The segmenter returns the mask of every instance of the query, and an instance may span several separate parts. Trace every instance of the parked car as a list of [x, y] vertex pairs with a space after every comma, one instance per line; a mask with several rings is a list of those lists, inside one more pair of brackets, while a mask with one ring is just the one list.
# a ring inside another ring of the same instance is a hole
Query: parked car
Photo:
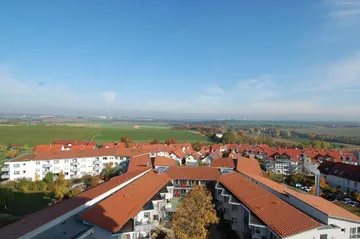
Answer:
[[359, 203], [355, 201], [351, 201], [347, 203], [349, 206], [356, 207], [360, 204]]
[[305, 187], [305, 189], [303, 189], [307, 192], [310, 192], [312, 189], [312, 187]]
[[352, 200], [349, 198], [344, 198], [341, 202], [345, 204], [347, 204], [351, 202]]
[[302, 186], [302, 184], [298, 183], [296, 183], [295, 186], [297, 188], [301, 188]]

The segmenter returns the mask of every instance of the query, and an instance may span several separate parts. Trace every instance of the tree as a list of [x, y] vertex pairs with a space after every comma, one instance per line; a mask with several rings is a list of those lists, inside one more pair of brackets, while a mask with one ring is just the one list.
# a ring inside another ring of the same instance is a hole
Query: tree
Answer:
[[201, 186], [195, 186], [181, 202], [173, 218], [172, 223], [172, 228], [174, 232], [176, 237], [182, 239], [202, 239], [207, 238], [208, 232], [207, 228], [210, 224], [214, 223], [218, 223], [219, 219], [217, 218], [213, 203], [211, 194], [205, 187]]
[[193, 149], [196, 151], [200, 151], [201, 147], [205, 144], [201, 141], [197, 141], [196, 143], [192, 145]]
[[49, 185], [50, 184], [53, 182], [54, 177], [53, 173], [49, 172], [45, 175], [45, 176], [43, 180]]
[[326, 189], [325, 190], [329, 189], [329, 187], [328, 183], [325, 178], [320, 178], [320, 187], [322, 190]]
[[132, 144], [132, 139], [131, 138], [127, 136], [123, 136], [121, 139], [121, 142], [125, 143], [126, 148], [127, 147], [130, 147], [131, 142]]
[[28, 145], [26, 144], [24, 144], [23, 149], [26, 150], [28, 149]]
[[10, 158], [14, 157], [15, 153], [13, 150], [9, 150], [7, 153], [7, 157]]
[[0, 202], [2, 202], [4, 206], [4, 209], [7, 210], [7, 205], [9, 201], [10, 201], [14, 198], [14, 194], [12, 189], [7, 187], [0, 187]]
[[160, 143], [159, 139], [155, 138], [149, 143], [152, 144], [159, 144]]
[[309, 192], [310, 195], [315, 195], [316, 193], [316, 189], [315, 185], [313, 185], [311, 190]]
[[65, 176], [63, 172], [60, 172], [57, 179], [51, 184], [51, 190], [54, 194], [57, 199], [60, 200], [67, 194], [69, 190], [68, 183], [64, 178]]
[[165, 144], [169, 145], [172, 144], [177, 144], [178, 143], [178, 139], [174, 138], [168, 138], [165, 142]]
[[82, 178], [83, 181], [87, 186], [92, 187], [93, 187], [99, 184], [99, 178], [95, 176], [88, 175], [84, 175]]
[[9, 150], [13, 148], [12, 144], [8, 144], [7, 149]]

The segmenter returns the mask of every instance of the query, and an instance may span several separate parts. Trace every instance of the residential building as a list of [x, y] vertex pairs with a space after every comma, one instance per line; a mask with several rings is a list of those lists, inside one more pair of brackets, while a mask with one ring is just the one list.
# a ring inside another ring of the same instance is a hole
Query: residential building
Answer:
[[335, 187], [339, 187], [344, 191], [349, 192], [353, 191], [359, 193], [360, 191], [360, 167], [356, 165], [347, 164], [343, 163], [327, 161], [323, 161], [318, 168], [320, 172], [320, 176], [326, 180], [330, 186]]
[[2, 170], [1, 180], [15, 180], [21, 178], [28, 178], [34, 181], [43, 179], [48, 172], [58, 175], [59, 173], [63, 173], [66, 179], [79, 178], [86, 174], [97, 175], [106, 167], [117, 167], [120, 173], [126, 172], [131, 157], [136, 155], [147, 154], [146, 151], [137, 149], [93, 149], [74, 151], [56, 151], [40, 152], [36, 154], [26, 154], [5, 162], [5, 166]]

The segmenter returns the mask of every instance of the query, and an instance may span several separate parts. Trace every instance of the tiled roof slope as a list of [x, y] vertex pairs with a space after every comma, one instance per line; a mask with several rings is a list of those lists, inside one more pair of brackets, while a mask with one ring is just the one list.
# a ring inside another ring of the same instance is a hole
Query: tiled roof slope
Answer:
[[119, 176], [115, 177], [108, 181], [90, 189], [74, 197], [45, 208], [33, 214], [26, 216], [22, 219], [16, 222], [11, 224], [0, 230], [0, 238], [17, 238], [51, 221], [76, 208], [101, 195], [123, 183], [139, 175], [145, 171], [135, 171], [137, 172], [126, 173]]
[[349, 220], [356, 221], [360, 222], [360, 217], [357, 216], [338, 206], [333, 203], [328, 201], [323, 198], [307, 194], [297, 192], [285, 186], [271, 180], [265, 177], [251, 174], [245, 174], [252, 178], [256, 181], [274, 190], [279, 193], [287, 195], [287, 193], [298, 199], [304, 202], [314, 208], [332, 217], [341, 218]]
[[321, 224], [297, 209], [288, 204], [254, 183], [250, 181], [240, 174], [235, 172], [220, 176], [219, 182], [224, 186], [258, 217], [272, 230], [281, 237], [286, 237], [310, 230], [321, 226]]
[[204, 180], [211, 180], [215, 181], [220, 175], [220, 170], [216, 168], [211, 167], [199, 166], [179, 166], [175, 167], [169, 167], [168, 172], [169, 176], [174, 179], [185, 179]]
[[143, 205], [147, 203], [156, 193], [170, 181], [170, 177], [164, 173], [158, 174], [152, 171], [115, 193], [92, 208], [80, 214], [80, 217], [87, 222], [98, 226], [114, 233], [118, 231], [130, 218], [134, 218], [141, 210]]
[[58, 151], [43, 151], [33, 155], [35, 156], [30, 160], [36, 160], [34, 161], [40, 160], [63, 159], [81, 158], [88, 157], [112, 156], [126, 156], [131, 157], [140, 155], [148, 153], [149, 151], [145, 149], [121, 148], [97, 148], [93, 149], [74, 150]]
[[166, 157], [162, 156], [157, 156], [155, 157], [154, 166], [176, 166], [176, 162], [171, 158]]
[[139, 170], [150, 169], [152, 168], [151, 159], [149, 154], [147, 154], [143, 155], [134, 157], [131, 158], [128, 167], [127, 172], [137, 171]]
[[234, 159], [229, 157], [225, 157], [227, 158], [214, 159], [211, 164], [212, 167], [223, 168], [235, 168]]
[[356, 165], [352, 165], [344, 163], [334, 163], [322, 162], [324, 163], [320, 164], [318, 168], [321, 173], [347, 179], [353, 181], [360, 182], [360, 167]]
[[259, 164], [257, 160], [253, 158], [248, 158], [240, 156], [238, 157], [237, 158], [237, 163], [236, 170], [240, 172], [251, 173], [257, 175], [263, 175], [262, 171]]

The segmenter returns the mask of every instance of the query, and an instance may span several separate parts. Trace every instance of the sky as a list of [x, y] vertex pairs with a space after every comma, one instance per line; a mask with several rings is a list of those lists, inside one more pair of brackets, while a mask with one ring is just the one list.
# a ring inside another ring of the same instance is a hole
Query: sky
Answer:
[[35, 0], [29, 1], [5, 0], [0, 2], [0, 113], [31, 113], [82, 116], [110, 115], [115, 116], [138, 116], [163, 118], [234, 119], [301, 120], [360, 120], [360, 0], [307, 0], [295, 1], [283, 0], [223, 1], [203, 0], [114, 0], [104, 1], [82, 0], [75, 1], [65, 0], [59, 1]]

